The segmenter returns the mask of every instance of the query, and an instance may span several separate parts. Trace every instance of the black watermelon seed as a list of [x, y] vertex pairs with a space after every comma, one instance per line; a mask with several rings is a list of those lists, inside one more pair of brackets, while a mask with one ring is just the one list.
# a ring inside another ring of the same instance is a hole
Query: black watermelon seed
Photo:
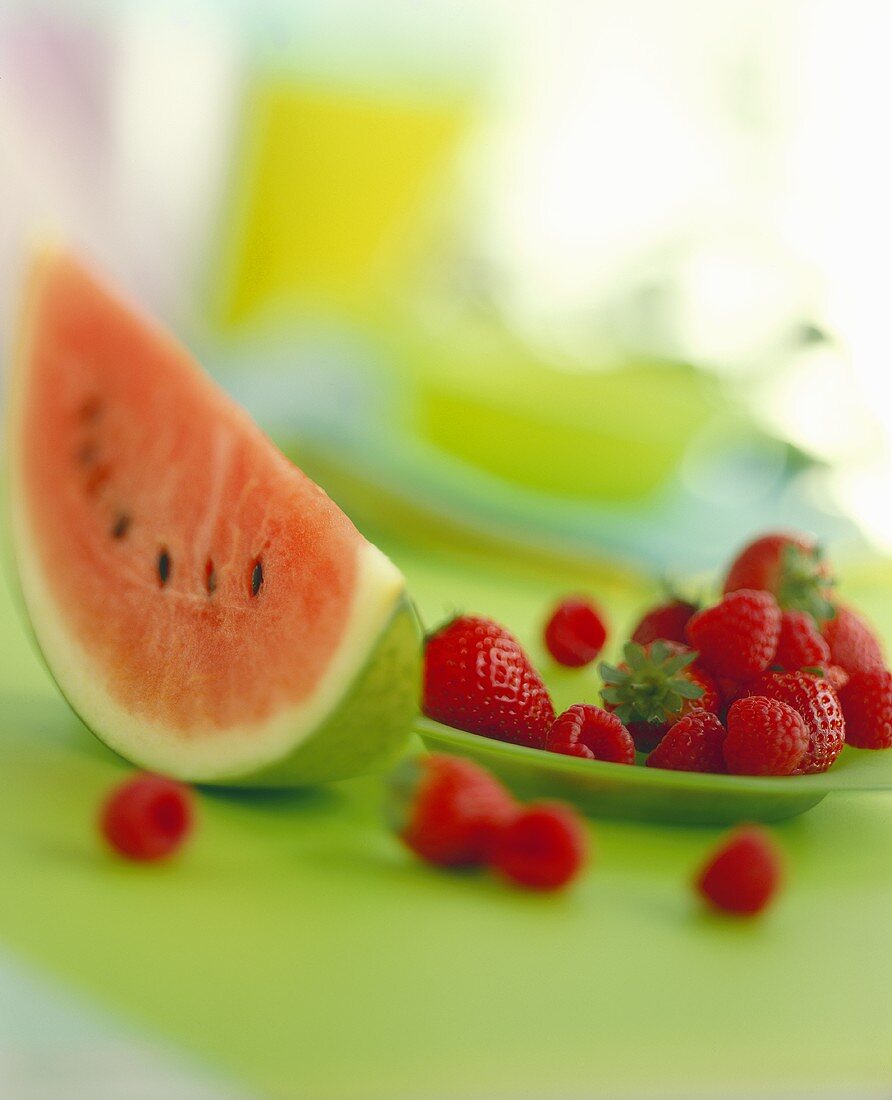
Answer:
[[158, 557], [157, 568], [159, 579], [162, 586], [166, 584], [171, 574], [172, 564], [169, 553], [166, 548], [161, 550]]
[[99, 396], [93, 395], [83, 402], [79, 411], [80, 419], [85, 423], [90, 423], [95, 422], [101, 413], [102, 409], [102, 404]]
[[213, 561], [209, 558], [206, 563], [205, 568], [205, 584], [208, 595], [213, 595], [217, 586], [217, 581]]
[[90, 465], [96, 458], [98, 454], [98, 449], [94, 441], [87, 441], [78, 449], [77, 456], [79, 462], [84, 465]]
[[131, 521], [131, 517], [125, 513], [121, 513], [117, 518], [111, 530], [112, 537], [119, 540], [125, 536], [129, 528]]
[[251, 576], [251, 595], [256, 597], [263, 583], [263, 571], [262, 562], [258, 559], [254, 564]]

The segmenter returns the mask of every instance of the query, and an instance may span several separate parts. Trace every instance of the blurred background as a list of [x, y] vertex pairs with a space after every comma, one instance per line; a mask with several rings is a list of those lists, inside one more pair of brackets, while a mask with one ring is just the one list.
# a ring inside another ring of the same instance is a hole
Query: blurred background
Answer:
[[0, 19], [0, 323], [6, 341], [23, 259], [36, 231], [58, 232], [80, 246], [197, 351], [204, 363], [360, 522], [424, 525], [433, 533], [551, 554], [620, 557], [662, 570], [710, 564], [759, 525], [793, 524], [853, 543], [892, 544], [890, 449], [892, 418], [885, 324], [892, 174], [881, 138], [892, 81], [882, 54], [892, 18], [883, 5], [785, 0], [733, 2], [392, 2], [9, 4]]
[[[656, 575], [708, 568], [760, 527], [804, 526], [856, 554], [892, 548], [892, 383], [887, 346], [892, 167], [885, 148], [892, 75], [887, 56], [892, 9], [878, 3], [831, 0], [501, 0], [296, 0], [292, 2], [17, 3], [4, 0], [0, 18], [0, 338], [8, 350], [22, 271], [35, 234], [60, 234], [97, 262], [177, 334], [293, 457], [368, 531], [557, 560], [624, 562]], [[38, 1069], [21, 1054], [47, 1012], [40, 991], [4, 971], [30, 1012], [8, 1011], [21, 1083]], [[152, 1077], [131, 1047], [114, 1039], [110, 1088]], [[223, 1096], [214, 1086], [176, 1084], [165, 1075], [164, 1096]], [[75, 1012], [71, 1045], [80, 1050], [84, 1016]], [[68, 1035], [67, 1009], [58, 1005], [57, 1035]]]

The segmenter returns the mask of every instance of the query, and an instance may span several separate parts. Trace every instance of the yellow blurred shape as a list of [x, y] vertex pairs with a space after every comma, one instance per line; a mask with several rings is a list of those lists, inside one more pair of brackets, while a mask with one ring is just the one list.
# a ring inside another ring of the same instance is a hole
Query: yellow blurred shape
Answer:
[[272, 77], [257, 82], [247, 97], [242, 149], [235, 168], [235, 191], [228, 221], [219, 295], [219, 320], [223, 326], [239, 326], [269, 304], [306, 297], [346, 304], [393, 274], [410, 246], [422, 199], [447, 159], [464, 124], [466, 112], [461, 102], [429, 102], [300, 85], [286, 77]]

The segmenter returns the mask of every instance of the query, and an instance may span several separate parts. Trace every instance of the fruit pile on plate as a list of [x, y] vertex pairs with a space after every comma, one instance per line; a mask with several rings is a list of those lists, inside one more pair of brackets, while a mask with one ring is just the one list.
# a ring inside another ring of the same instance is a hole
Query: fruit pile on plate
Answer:
[[[721, 598], [704, 607], [675, 598], [646, 612], [623, 647], [620, 664], [601, 663], [601, 706], [580, 702], [557, 716], [545, 684], [517, 640], [493, 620], [470, 616], [456, 618], [427, 638], [423, 708], [429, 718], [466, 731], [528, 747], [588, 759], [630, 765], [643, 758], [649, 767], [686, 771], [767, 776], [789, 776], [824, 772], [833, 765], [846, 743], [864, 749], [892, 748], [892, 680], [878, 636], [857, 612], [837, 600], [831, 568], [813, 539], [800, 534], [768, 534], [752, 542], [735, 558], [723, 581]], [[584, 667], [599, 655], [608, 635], [602, 613], [588, 598], [562, 600], [545, 625], [544, 643], [554, 659], [567, 667]]]

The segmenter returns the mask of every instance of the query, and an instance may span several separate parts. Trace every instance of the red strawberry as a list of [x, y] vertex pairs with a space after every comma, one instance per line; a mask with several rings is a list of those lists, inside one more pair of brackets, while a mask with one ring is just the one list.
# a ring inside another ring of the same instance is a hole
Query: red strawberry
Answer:
[[827, 599], [833, 583], [828, 566], [816, 541], [808, 535], [775, 533], [762, 536], [744, 548], [731, 564], [722, 590], [727, 593], [743, 589], [763, 590], [771, 593], [783, 609], [796, 609], [810, 612], [817, 621], [821, 621], [833, 612]]
[[849, 608], [841, 606], [836, 608], [836, 614], [822, 625], [822, 633], [829, 646], [831, 661], [849, 673], [885, 667], [885, 661], [882, 644], [874, 632], [862, 618]]
[[700, 709], [694, 709], [672, 726], [646, 760], [647, 766], [665, 769], [698, 772], [720, 773], [726, 771], [723, 750], [725, 730], [716, 714]]
[[734, 775], [793, 775], [799, 767], [808, 747], [808, 732], [802, 718], [790, 705], [762, 696], [750, 696], [739, 700], [730, 707], [727, 718], [727, 733], [724, 744], [724, 754], [728, 771]]
[[892, 673], [885, 669], [870, 669], [859, 672], [854, 672], [839, 693], [839, 698], [845, 718], [846, 741], [857, 747], [867, 749], [892, 749]]
[[718, 713], [721, 701], [716, 685], [709, 673], [695, 664], [697, 654], [680, 644], [658, 640], [646, 646], [630, 642], [624, 648], [625, 661], [617, 667], [602, 662], [600, 670], [605, 685], [602, 691], [602, 698], [607, 709], [615, 713], [628, 729], [640, 751], [650, 752], [675, 722], [695, 707]]
[[830, 664], [825, 669], [825, 678], [838, 695], [840, 691], [849, 680], [849, 674], [842, 668], [838, 665]]
[[733, 831], [711, 856], [697, 877], [696, 887], [701, 896], [714, 908], [741, 915], [752, 915], [762, 910], [778, 891], [782, 878], [782, 865], [779, 853], [769, 834], [757, 826], [744, 826]]
[[674, 600], [654, 607], [645, 613], [635, 628], [631, 636], [632, 641], [641, 645], [646, 645], [659, 639], [685, 644], [685, 628], [688, 621], [697, 610], [697, 606], [681, 600]]
[[789, 610], [782, 613], [780, 633], [776, 651], [772, 663], [786, 670], [798, 670], [808, 668], [826, 668], [830, 660], [830, 648], [818, 630], [814, 620], [808, 612]]
[[516, 805], [504, 787], [483, 768], [467, 759], [437, 754], [405, 760], [391, 776], [388, 815], [395, 830], [406, 845], [425, 861], [444, 866], [475, 866], [487, 862], [499, 831], [516, 815]]
[[557, 662], [568, 667], [582, 667], [596, 658], [603, 648], [607, 635], [607, 629], [603, 615], [591, 601], [583, 597], [565, 598], [553, 611], [545, 627], [544, 638], [548, 651]]
[[844, 717], [836, 693], [825, 679], [799, 671], [784, 672], [767, 672], [748, 687], [749, 694], [764, 696], [786, 703], [799, 713], [805, 723], [809, 739], [808, 749], [798, 769], [799, 774], [825, 772], [835, 761], [842, 749], [846, 738]]
[[481, 617], [463, 616], [451, 621], [427, 640], [425, 656], [423, 710], [426, 715], [447, 725], [500, 740], [541, 748], [554, 718], [553, 705], [544, 684], [516, 639], [497, 623]]
[[716, 605], [700, 611], [692, 617], [687, 626], [687, 635], [690, 644], [699, 651], [699, 661], [715, 675], [734, 680], [747, 680], [759, 674], [770, 664], [775, 652], [780, 631], [781, 613], [773, 596], [768, 592], [742, 588], [727, 595]]
[[622, 764], [634, 764], [635, 747], [631, 735], [616, 715], [594, 705], [577, 704], [570, 707], [556, 719], [548, 735], [546, 747], [549, 751]]
[[134, 861], [153, 861], [169, 856], [184, 843], [193, 826], [193, 798], [191, 789], [173, 780], [144, 772], [125, 782], [113, 790], [102, 808], [100, 823], [101, 831], [110, 845], [121, 855]]
[[588, 838], [585, 828], [577, 814], [567, 806], [557, 803], [533, 803], [522, 809], [500, 833], [496, 843], [491, 862], [494, 868], [517, 885], [543, 891], [559, 889], [571, 881], [580, 871], [586, 860], [588, 852]]

